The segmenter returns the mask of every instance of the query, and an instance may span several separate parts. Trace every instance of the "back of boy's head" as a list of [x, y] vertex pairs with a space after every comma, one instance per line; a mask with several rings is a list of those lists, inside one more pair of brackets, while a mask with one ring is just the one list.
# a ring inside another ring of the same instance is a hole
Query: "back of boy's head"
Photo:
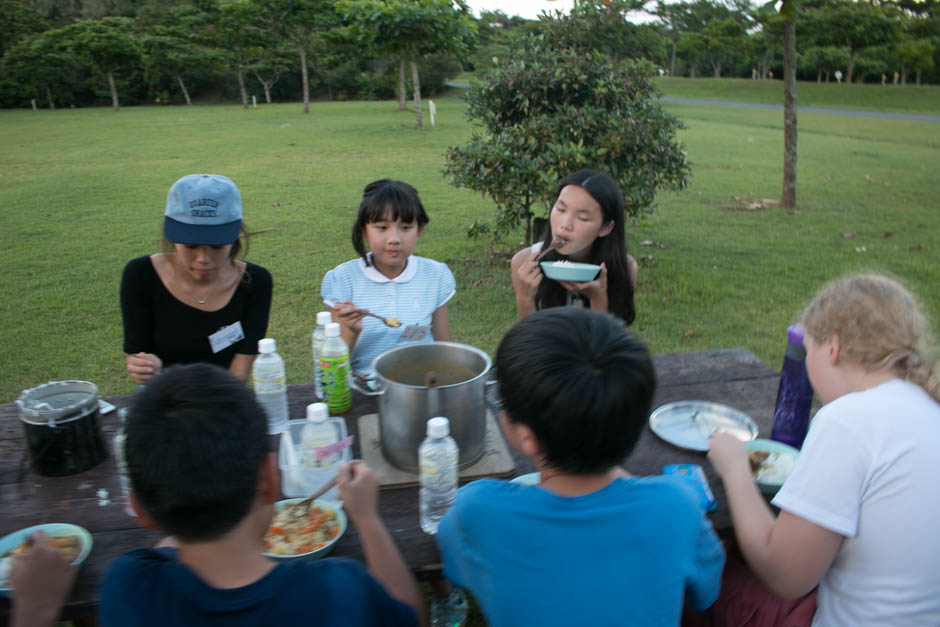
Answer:
[[366, 252], [363, 234], [363, 230], [367, 224], [385, 220], [400, 220], [404, 223], [414, 223], [418, 229], [429, 223], [429, 218], [414, 187], [405, 182], [388, 179], [380, 179], [369, 184], [364, 189], [363, 196], [352, 232], [353, 247], [362, 258], [366, 260]]
[[171, 367], [152, 379], [134, 395], [127, 417], [125, 452], [133, 489], [139, 503], [162, 529], [185, 542], [213, 540], [231, 530], [248, 514], [256, 494], [259, 470], [268, 448], [267, 427], [264, 411], [244, 383], [220, 367], [208, 363]]
[[611, 315], [575, 307], [556, 307], [535, 312], [514, 326], [502, 340], [497, 352], [496, 363], [503, 406], [510, 422], [528, 425], [539, 441], [547, 464], [560, 471], [581, 474], [604, 472], [623, 461], [632, 451], [647, 421], [656, 384], [651, 358], [646, 348], [619, 319]]
[[840, 359], [869, 371], [888, 368], [900, 377], [918, 384], [940, 402], [940, 373], [927, 319], [922, 313], [915, 297], [900, 282], [885, 276], [874, 274], [860, 274], [835, 281], [825, 286], [803, 313], [801, 320], [809, 336], [820, 343], [835, 335], [839, 339]]

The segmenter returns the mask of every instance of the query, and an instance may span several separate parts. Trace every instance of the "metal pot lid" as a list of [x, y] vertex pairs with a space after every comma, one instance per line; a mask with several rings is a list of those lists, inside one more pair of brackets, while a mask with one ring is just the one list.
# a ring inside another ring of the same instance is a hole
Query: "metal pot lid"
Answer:
[[46, 423], [54, 425], [57, 420], [71, 416], [77, 413], [86, 413], [96, 407], [98, 401], [97, 386], [91, 382], [76, 380], [70, 380], [46, 383], [23, 391], [16, 401], [22, 419], [29, 422]]
[[663, 405], [652, 412], [649, 419], [650, 428], [657, 436], [677, 447], [699, 451], [707, 451], [709, 439], [714, 432], [728, 433], [743, 441], [753, 440], [758, 435], [758, 427], [748, 415], [734, 408], [718, 403], [703, 401], [680, 401]]

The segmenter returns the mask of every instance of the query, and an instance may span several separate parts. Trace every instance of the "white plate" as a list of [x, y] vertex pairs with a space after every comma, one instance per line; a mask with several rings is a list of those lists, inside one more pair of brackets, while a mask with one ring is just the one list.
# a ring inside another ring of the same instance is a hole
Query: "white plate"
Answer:
[[[15, 548], [28, 538], [31, 534], [37, 531], [43, 531], [48, 537], [78, 536], [81, 541], [81, 550], [78, 556], [72, 562], [73, 566], [78, 566], [86, 559], [92, 548], [93, 542], [91, 534], [84, 528], [76, 525], [65, 523], [48, 523], [28, 527], [9, 534], [0, 539], [0, 555], [4, 555]], [[0, 596], [7, 596], [12, 591], [8, 581], [0, 581]]]
[[677, 447], [699, 451], [707, 451], [711, 434], [716, 431], [730, 434], [743, 441], [753, 440], [757, 436], [758, 427], [749, 416], [731, 407], [717, 403], [705, 401], [680, 401], [663, 405], [652, 412], [649, 419], [650, 428], [657, 436]]

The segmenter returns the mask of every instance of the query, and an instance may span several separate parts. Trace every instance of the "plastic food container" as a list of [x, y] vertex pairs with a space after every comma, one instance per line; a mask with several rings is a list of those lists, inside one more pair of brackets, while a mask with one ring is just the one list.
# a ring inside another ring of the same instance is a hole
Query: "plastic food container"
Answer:
[[[337, 462], [325, 469], [319, 469], [309, 468], [302, 463], [302, 457], [300, 449], [302, 427], [308, 422], [304, 419], [294, 419], [288, 421], [288, 429], [281, 437], [279, 457], [279, 464], [281, 472], [281, 492], [288, 497], [306, 497], [312, 494], [335, 476], [340, 466], [344, 463], [352, 459], [352, 450], [350, 446], [339, 452]], [[347, 438], [347, 430], [344, 420], [331, 417], [330, 421], [335, 423], [339, 432], [339, 440]], [[320, 499], [339, 503], [338, 488], [334, 487], [325, 493]], [[289, 432], [296, 448], [296, 455], [290, 457], [287, 453], [288, 439], [284, 436]]]

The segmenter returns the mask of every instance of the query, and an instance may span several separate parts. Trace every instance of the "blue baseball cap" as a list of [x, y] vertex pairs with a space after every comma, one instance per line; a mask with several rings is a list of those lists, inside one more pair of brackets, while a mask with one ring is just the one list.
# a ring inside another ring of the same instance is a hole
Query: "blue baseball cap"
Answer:
[[233, 182], [225, 176], [210, 174], [193, 174], [182, 177], [173, 184], [168, 193], [165, 212], [164, 233], [166, 239], [173, 243], [217, 246], [230, 244], [236, 241], [240, 233], [242, 224], [242, 205], [239, 191]]

